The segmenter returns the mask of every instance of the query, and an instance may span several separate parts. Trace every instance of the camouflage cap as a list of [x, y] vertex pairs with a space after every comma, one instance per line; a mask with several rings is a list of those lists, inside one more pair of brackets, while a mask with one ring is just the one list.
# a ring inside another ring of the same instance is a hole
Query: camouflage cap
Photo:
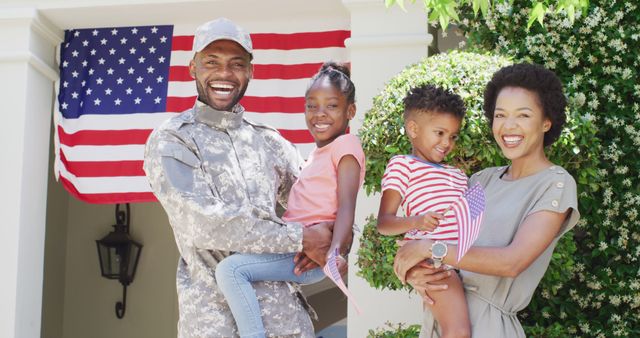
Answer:
[[251, 56], [252, 54], [252, 43], [250, 35], [243, 30], [243, 29], [227, 18], [219, 18], [203, 24], [196, 29], [193, 44], [193, 51], [198, 52], [202, 51], [207, 46], [211, 43], [218, 40], [229, 40], [234, 41], [241, 45]]

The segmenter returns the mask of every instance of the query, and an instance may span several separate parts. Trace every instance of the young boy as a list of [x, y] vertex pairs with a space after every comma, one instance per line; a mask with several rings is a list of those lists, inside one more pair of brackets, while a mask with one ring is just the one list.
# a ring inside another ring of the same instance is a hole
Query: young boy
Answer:
[[[411, 89], [404, 100], [405, 108], [404, 115], [405, 129], [413, 148], [412, 154], [394, 156], [389, 162], [382, 180], [382, 197], [379, 210], [377, 227], [379, 232], [384, 235], [405, 234], [405, 240], [428, 238], [436, 241], [432, 247], [433, 265], [438, 268], [447, 251], [445, 243], [457, 245], [457, 223], [453, 213], [447, 212], [447, 207], [459, 198], [467, 188], [468, 178], [460, 169], [442, 163], [447, 155], [453, 150], [466, 109], [461, 98], [447, 90], [430, 85], [423, 85]], [[441, 326], [443, 337], [470, 337], [470, 327], [467, 306], [461, 281], [455, 272], [444, 281], [448, 286], [446, 291], [429, 294], [434, 304], [425, 303]], [[400, 205], [406, 216], [402, 217], [395, 216]]]

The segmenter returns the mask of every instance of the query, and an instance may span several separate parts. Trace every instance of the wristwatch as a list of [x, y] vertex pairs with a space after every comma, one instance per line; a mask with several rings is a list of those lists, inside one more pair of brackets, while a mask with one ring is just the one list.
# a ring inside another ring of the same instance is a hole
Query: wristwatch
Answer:
[[443, 242], [439, 241], [437, 241], [432, 244], [431, 248], [432, 258], [434, 265], [435, 268], [439, 268], [442, 264], [442, 261], [447, 254], [448, 253], [448, 249], [447, 245]]

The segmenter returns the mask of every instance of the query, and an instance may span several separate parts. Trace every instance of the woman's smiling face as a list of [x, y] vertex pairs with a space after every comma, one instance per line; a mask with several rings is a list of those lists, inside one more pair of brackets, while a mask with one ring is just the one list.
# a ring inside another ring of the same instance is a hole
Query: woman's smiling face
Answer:
[[551, 121], [544, 116], [544, 112], [536, 93], [520, 87], [505, 87], [499, 93], [496, 100], [492, 129], [494, 137], [501, 149], [505, 157], [512, 161], [520, 159], [525, 159], [532, 155], [537, 154], [544, 151], [544, 134], [551, 126]]

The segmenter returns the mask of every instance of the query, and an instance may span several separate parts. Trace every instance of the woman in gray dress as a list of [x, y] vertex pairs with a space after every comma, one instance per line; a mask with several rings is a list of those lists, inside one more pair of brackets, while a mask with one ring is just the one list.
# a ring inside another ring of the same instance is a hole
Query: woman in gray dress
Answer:
[[[570, 174], [560, 166], [552, 163], [545, 155], [544, 148], [557, 140], [566, 121], [565, 110], [566, 102], [560, 81], [554, 73], [541, 66], [532, 64], [517, 64], [498, 70], [487, 85], [484, 96], [484, 110], [492, 129], [493, 135], [503, 154], [510, 162], [509, 166], [488, 168], [473, 175], [469, 184], [481, 183], [486, 193], [486, 207], [481, 232], [474, 245], [458, 263], [456, 247], [449, 244], [441, 262], [460, 269], [460, 274], [465, 286], [473, 337], [526, 337], [515, 314], [528, 305], [535, 289], [546, 271], [553, 251], [559, 238], [576, 224], [578, 219], [576, 183]], [[434, 291], [443, 288], [436, 281], [453, 272], [435, 269], [421, 262], [431, 257], [432, 240], [415, 240], [407, 243], [398, 250], [393, 268], [401, 281], [409, 283], [426, 298], [426, 291]], [[425, 311], [421, 337], [439, 337], [439, 328], [429, 311]]]

